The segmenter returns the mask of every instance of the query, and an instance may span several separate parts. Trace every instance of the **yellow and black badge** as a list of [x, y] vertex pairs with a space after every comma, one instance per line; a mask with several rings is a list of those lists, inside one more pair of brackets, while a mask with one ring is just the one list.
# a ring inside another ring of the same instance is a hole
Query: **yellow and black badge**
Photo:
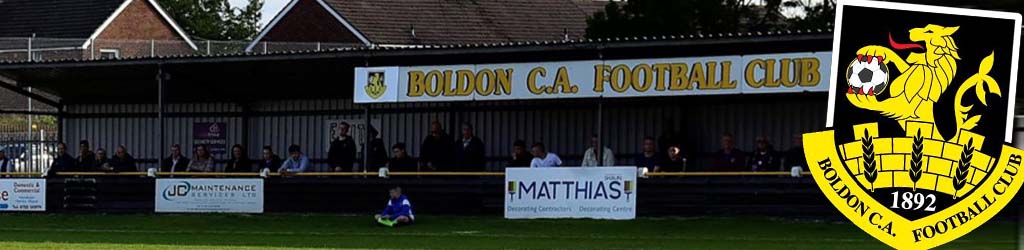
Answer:
[[833, 47], [831, 84], [827, 131], [804, 134], [805, 153], [816, 183], [831, 203], [857, 226], [879, 240], [897, 249], [922, 249], [933, 248], [961, 237], [989, 220], [1011, 200], [1024, 182], [1020, 169], [1024, 152], [1010, 145], [1021, 20], [1020, 14], [868, 1], [839, 1]]
[[372, 71], [367, 73], [367, 82], [364, 88], [367, 95], [373, 99], [378, 99], [386, 93], [387, 87], [385, 79], [385, 72], [379, 71]]

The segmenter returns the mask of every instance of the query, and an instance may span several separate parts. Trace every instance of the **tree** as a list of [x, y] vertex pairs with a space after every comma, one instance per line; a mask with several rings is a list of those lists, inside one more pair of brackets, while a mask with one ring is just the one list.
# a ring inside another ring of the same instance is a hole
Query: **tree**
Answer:
[[243, 8], [232, 7], [227, 0], [159, 0], [160, 4], [177, 23], [190, 35], [204, 39], [217, 40], [251, 40], [259, 31], [259, 23], [264, 0], [249, 0], [249, 4]]
[[[587, 38], [676, 35], [697, 33], [702, 34], [777, 30], [791, 28], [801, 29], [828, 28], [834, 19], [835, 5], [834, 0], [826, 0], [812, 5], [810, 0], [766, 0], [762, 1], [734, 0], [628, 0], [624, 4], [614, 1], [608, 3], [603, 10], [588, 17]], [[782, 14], [786, 8], [804, 12], [802, 16], [790, 18]]]

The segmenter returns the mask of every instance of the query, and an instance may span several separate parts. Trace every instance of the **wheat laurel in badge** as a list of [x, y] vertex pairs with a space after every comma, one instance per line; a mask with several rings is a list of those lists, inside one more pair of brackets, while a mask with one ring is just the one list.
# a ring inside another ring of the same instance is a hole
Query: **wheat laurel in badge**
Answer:
[[1020, 14], [868, 1], [839, 1], [834, 42], [827, 131], [804, 134], [805, 154], [816, 183], [831, 203], [857, 226], [877, 239], [897, 249], [928, 249], [950, 242], [970, 232], [990, 219], [1012, 199], [1024, 181], [1019, 170], [1024, 152], [1010, 145], [1021, 21]]

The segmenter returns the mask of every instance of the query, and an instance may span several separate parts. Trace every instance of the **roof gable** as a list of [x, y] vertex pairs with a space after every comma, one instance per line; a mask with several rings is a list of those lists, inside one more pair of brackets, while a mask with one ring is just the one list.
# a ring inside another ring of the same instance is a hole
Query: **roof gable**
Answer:
[[83, 39], [88, 37], [123, 4], [125, 0], [0, 0], [0, 29], [0, 37], [31, 37], [33, 34], [38, 37], [57, 38], [74, 38]]

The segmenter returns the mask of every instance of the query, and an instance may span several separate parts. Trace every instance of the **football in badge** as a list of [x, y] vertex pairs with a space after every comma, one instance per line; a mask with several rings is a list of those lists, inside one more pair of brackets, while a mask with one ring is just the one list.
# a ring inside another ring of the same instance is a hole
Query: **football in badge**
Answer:
[[861, 55], [849, 64], [846, 71], [846, 77], [849, 87], [847, 92], [851, 94], [872, 95], [876, 95], [884, 91], [889, 83], [889, 70], [887, 65], [882, 62], [882, 58], [865, 56]]

